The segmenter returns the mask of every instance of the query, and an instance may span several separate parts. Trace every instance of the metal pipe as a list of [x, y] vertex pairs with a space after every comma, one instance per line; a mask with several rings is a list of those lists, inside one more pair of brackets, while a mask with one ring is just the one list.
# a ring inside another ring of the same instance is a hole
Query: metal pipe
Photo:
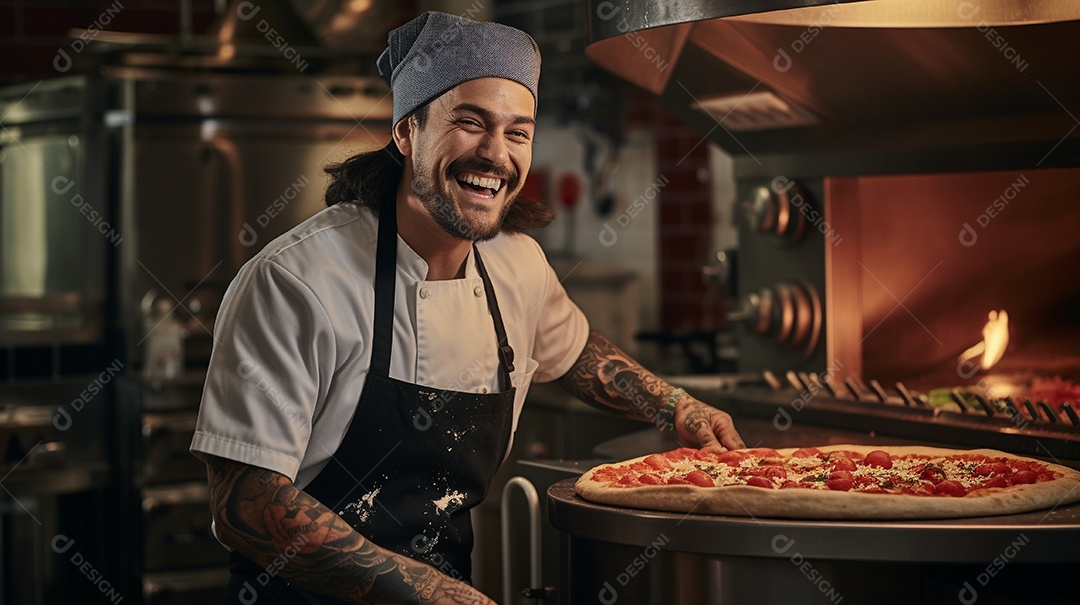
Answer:
[[542, 588], [541, 567], [540, 518], [539, 498], [536, 489], [528, 479], [520, 476], [515, 476], [507, 481], [502, 493], [501, 503], [502, 511], [501, 521], [502, 535], [503, 603], [508, 604], [514, 602], [512, 589], [511, 568], [511, 541], [510, 536], [511, 522], [509, 506], [511, 492], [514, 487], [520, 487], [526, 498], [529, 509], [530, 547], [530, 592]]

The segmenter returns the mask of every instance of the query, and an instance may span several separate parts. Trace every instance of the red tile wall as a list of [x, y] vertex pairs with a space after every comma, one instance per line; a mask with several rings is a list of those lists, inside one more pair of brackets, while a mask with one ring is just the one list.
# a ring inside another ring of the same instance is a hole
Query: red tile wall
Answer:
[[668, 181], [659, 191], [658, 234], [658, 281], [660, 289], [660, 321], [662, 330], [685, 332], [726, 328], [725, 311], [726, 300], [717, 293], [716, 287], [706, 284], [702, 277], [702, 267], [714, 253], [712, 241], [712, 192], [709, 165], [709, 142], [699, 133], [692, 130], [652, 99], [642, 96], [635, 104], [628, 121], [638, 126], [646, 126], [653, 131], [656, 146], [657, 178]]

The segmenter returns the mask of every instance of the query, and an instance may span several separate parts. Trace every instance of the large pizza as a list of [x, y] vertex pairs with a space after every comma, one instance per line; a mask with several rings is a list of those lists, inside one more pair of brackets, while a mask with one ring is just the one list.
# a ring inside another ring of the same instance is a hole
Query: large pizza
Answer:
[[1068, 467], [988, 449], [962, 450], [916, 446], [833, 445], [807, 448], [734, 450], [721, 453], [685, 448], [598, 466], [581, 475], [574, 488], [581, 497], [598, 503], [646, 509], [705, 514], [823, 519], [909, 519], [1004, 515], [1057, 507], [1080, 500], [1080, 472]]

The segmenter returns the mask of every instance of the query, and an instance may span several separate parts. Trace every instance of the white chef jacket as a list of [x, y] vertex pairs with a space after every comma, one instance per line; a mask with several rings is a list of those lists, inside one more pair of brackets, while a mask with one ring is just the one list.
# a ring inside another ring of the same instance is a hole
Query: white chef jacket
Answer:
[[[377, 216], [367, 207], [345, 203], [325, 209], [272, 242], [240, 270], [227, 291], [215, 324], [214, 343], [191, 451], [197, 455], [209, 454], [277, 471], [304, 487], [318, 474], [338, 448], [356, 411], [361, 422], [379, 422], [356, 407], [370, 365], [373, 310]], [[482, 282], [470, 251], [464, 279], [426, 281], [427, 263], [399, 237], [390, 377], [434, 388], [471, 392], [492, 392], [500, 389], [496, 337]], [[567, 295], [536, 241], [523, 234], [503, 234], [478, 245], [493, 285], [515, 357], [511, 381], [517, 389], [512, 426], [515, 430], [530, 381], [549, 382], [567, 373], [582, 352], [589, 330], [585, 316]]]

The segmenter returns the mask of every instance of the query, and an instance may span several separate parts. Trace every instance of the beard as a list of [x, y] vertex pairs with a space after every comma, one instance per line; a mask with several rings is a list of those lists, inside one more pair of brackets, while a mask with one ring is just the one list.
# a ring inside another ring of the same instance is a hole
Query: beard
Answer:
[[451, 236], [471, 241], [484, 241], [494, 238], [501, 231], [506, 215], [517, 199], [516, 195], [506, 194], [506, 201], [493, 220], [488, 221], [478, 212], [465, 212], [455, 203], [452, 188], [457, 185], [456, 174], [468, 169], [501, 178], [504, 182], [500, 192], [515, 191], [521, 177], [515, 172], [499, 168], [488, 162], [474, 158], [461, 158], [451, 163], [443, 176], [441, 191], [437, 185], [433, 168], [429, 174], [423, 154], [417, 153], [414, 157], [415, 165], [414, 176], [411, 183], [412, 189], [435, 222]]

